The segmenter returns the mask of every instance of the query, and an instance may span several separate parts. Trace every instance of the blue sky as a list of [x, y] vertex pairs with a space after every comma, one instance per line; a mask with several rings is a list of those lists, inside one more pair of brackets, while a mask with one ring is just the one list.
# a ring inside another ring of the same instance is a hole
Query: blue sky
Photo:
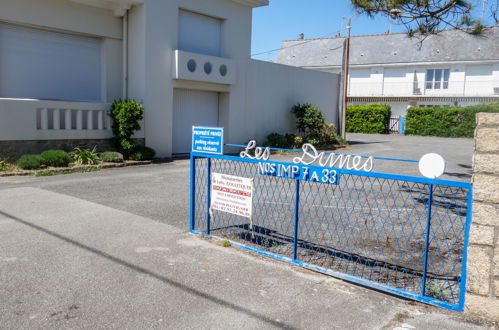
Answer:
[[[391, 28], [391, 32], [398, 32], [405, 31], [404, 27], [390, 24], [389, 20], [383, 16], [372, 19], [363, 15], [357, 16], [348, 0], [270, 0], [270, 6], [256, 8], [253, 13], [252, 57], [261, 60], [272, 60], [277, 55], [278, 51], [262, 54], [260, 53], [279, 48], [281, 40], [290, 39], [297, 39], [300, 33], [304, 33], [306, 38], [313, 38], [333, 36], [340, 32], [345, 35], [345, 21], [341, 17], [350, 16], [352, 20], [352, 35], [382, 33]], [[474, 0], [480, 4], [481, 0]]]

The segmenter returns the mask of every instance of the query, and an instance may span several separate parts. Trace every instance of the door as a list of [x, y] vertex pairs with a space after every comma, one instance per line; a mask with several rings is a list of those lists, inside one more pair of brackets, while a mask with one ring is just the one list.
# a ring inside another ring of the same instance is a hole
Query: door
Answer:
[[173, 133], [173, 154], [182, 154], [189, 153], [191, 150], [192, 126], [207, 126], [216, 127], [218, 124], [219, 100], [219, 93], [212, 92], [178, 89], [174, 89]]

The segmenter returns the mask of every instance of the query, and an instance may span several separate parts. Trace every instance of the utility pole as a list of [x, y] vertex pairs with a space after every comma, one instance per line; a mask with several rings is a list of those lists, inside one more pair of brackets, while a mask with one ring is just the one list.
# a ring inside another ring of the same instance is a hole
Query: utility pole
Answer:
[[345, 139], [346, 137], [345, 127], [346, 117], [346, 113], [348, 97], [348, 84], [349, 64], [350, 42], [351, 18], [347, 16], [347, 23], [346, 27], [347, 31], [346, 37], [344, 41], [343, 48], [342, 73], [342, 89], [340, 105], [339, 131], [341, 137]]

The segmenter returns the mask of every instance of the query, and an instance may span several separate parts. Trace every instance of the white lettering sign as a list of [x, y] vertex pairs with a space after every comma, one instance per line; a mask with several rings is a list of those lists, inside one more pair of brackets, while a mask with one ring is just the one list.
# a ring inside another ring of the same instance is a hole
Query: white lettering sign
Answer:
[[[270, 148], [266, 146], [265, 150], [260, 147], [256, 147], [256, 142], [255, 140], [251, 140], [248, 144], [244, 151], [240, 152], [240, 157], [245, 158], [263, 160], [269, 160], [270, 158]], [[253, 156], [248, 152], [253, 149], [255, 149], [254, 155]]]
[[[365, 157], [357, 155], [339, 154], [327, 154], [324, 152], [318, 152], [312, 144], [305, 144], [302, 146], [303, 154], [299, 157], [293, 158], [293, 162], [297, 164], [310, 165], [317, 162], [318, 165], [322, 167], [345, 168], [351, 170], [365, 171], [369, 172], [373, 170], [374, 164], [373, 156]], [[270, 150], [269, 146], [264, 149], [260, 147], [256, 147], [256, 140], [251, 140], [246, 147], [245, 150], [240, 153], [240, 157], [261, 160], [270, 160]], [[253, 155], [249, 152], [254, 149], [255, 150]]]
[[337, 154], [327, 154], [323, 152], [318, 152], [312, 144], [304, 144], [302, 147], [303, 153], [301, 157], [295, 157], [293, 160], [294, 163], [299, 164], [309, 165], [318, 161], [319, 166], [326, 167], [345, 168], [350, 170], [367, 171], [372, 171], [374, 165], [372, 156], [365, 158], [357, 155]]
[[211, 173], [211, 201], [210, 208], [213, 210], [217, 210], [245, 217], [251, 217], [252, 213], [253, 181], [253, 179], [228, 175], [217, 173]]

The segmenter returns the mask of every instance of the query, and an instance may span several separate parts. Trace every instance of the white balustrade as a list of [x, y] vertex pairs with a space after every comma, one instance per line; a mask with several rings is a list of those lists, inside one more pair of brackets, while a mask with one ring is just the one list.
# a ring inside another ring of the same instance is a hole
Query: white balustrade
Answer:
[[103, 118], [104, 112], [105, 111], [100, 110], [98, 111], [97, 112], [97, 122], [98, 120], [97, 127], [100, 131], [101, 130], [104, 128], [104, 122], [103, 124], [104, 116]]
[[54, 109], [53, 112], [53, 129], [55, 130], [59, 130], [60, 128], [60, 110], [58, 109]]
[[48, 128], [48, 109], [46, 108], [42, 108], [40, 111], [40, 129], [45, 130], [49, 129]]
[[[64, 130], [73, 130], [73, 125], [72, 114], [74, 110], [76, 113], [76, 130], [110, 130], [110, 123], [106, 120], [107, 112], [108, 111], [100, 109], [92, 109], [88, 110], [84, 109], [73, 109], [51, 108], [39, 108], [38, 111], [40, 112], [39, 123], [36, 125], [42, 130], [61, 130], [64, 123]], [[83, 116], [85, 112], [86, 116]]]
[[82, 130], [83, 128], [83, 110], [78, 109], [76, 113], [76, 129], [78, 130]]
[[66, 109], [65, 112], [65, 129], [67, 130], [71, 130], [72, 128], [72, 119], [71, 121], [72, 110], [70, 109]]
[[93, 124], [93, 111], [88, 110], [86, 111], [87, 117], [87, 130], [92, 130], [94, 129]]

